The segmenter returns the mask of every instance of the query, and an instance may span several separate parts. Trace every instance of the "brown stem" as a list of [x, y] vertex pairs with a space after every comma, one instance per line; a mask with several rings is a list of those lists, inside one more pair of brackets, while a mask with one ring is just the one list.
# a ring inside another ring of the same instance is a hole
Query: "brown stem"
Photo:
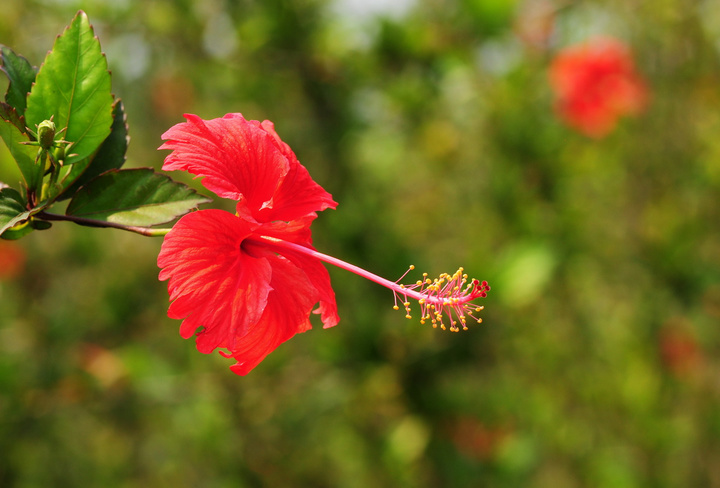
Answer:
[[159, 236], [163, 236], [168, 233], [170, 229], [156, 229], [147, 227], [131, 226], [112, 222], [90, 219], [82, 217], [67, 215], [59, 215], [41, 211], [34, 217], [48, 221], [68, 221], [85, 226], [105, 228], [114, 228], [152, 237]]

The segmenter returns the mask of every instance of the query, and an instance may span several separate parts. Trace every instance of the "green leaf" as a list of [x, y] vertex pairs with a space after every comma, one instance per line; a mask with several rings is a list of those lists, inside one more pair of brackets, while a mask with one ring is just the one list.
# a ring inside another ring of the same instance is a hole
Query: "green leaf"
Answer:
[[21, 238], [35, 230], [44, 230], [48, 229], [53, 225], [49, 222], [32, 218], [24, 222], [7, 229], [0, 236], [0, 238], [7, 240], [16, 240]]
[[2, 62], [2, 69], [6, 74], [9, 80], [8, 90], [5, 96], [5, 101], [14, 108], [15, 108], [20, 116], [24, 115], [26, 108], [26, 100], [36, 76], [37, 70], [23, 57], [14, 53], [9, 47], [0, 44], [0, 58]]
[[3, 188], [0, 192], [0, 235], [2, 235], [9, 229], [21, 223], [32, 215], [32, 212], [27, 210], [22, 197], [19, 192], [11, 188]]
[[38, 147], [25, 145], [20, 143], [30, 141], [28, 134], [24, 132], [24, 125], [22, 117], [19, 116], [14, 108], [4, 102], [0, 102], [0, 135], [8, 147], [19, 168], [25, 182], [26, 187], [32, 188], [36, 188], [42, 176], [42, 172], [43, 168], [35, 164], [35, 160], [37, 153]]
[[[74, 144], [66, 151], [69, 155], [65, 160], [65, 165], [77, 163], [79, 166], [87, 166], [92, 155], [110, 133], [112, 122], [112, 105], [111, 82], [106, 59], [85, 13], [80, 11], [73, 20], [70, 26], [56, 39], [53, 49], [48, 54], [38, 73], [27, 101], [26, 119], [27, 125], [31, 128], [52, 117], [58, 129], [67, 129], [61, 136]], [[83, 167], [77, 169], [82, 173]]]
[[89, 182], [74, 195], [67, 208], [66, 215], [75, 216], [94, 220], [105, 221], [130, 226], [153, 226], [171, 221], [195, 208], [200, 204], [210, 202], [207, 198], [198, 194], [188, 186], [174, 181], [165, 175], [159, 174], [148, 168], [138, 168], [140, 169], [112, 170], [106, 172]]
[[82, 174], [78, 177], [81, 172], [78, 165], [73, 165], [69, 173], [65, 178], [66, 181], [74, 181], [71, 187], [64, 192], [63, 198], [68, 198], [89, 181], [106, 171], [113, 169], [119, 169], [125, 163], [125, 156], [129, 142], [128, 127], [123, 105], [120, 99], [117, 99], [113, 105], [113, 115], [114, 119], [110, 134], [102, 144], [90, 163]]

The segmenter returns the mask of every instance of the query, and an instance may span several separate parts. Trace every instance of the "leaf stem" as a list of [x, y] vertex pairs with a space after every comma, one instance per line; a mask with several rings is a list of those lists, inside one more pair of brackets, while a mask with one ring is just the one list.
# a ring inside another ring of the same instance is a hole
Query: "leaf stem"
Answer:
[[34, 216], [37, 218], [48, 221], [68, 221], [85, 226], [107, 228], [113, 228], [132, 232], [146, 236], [154, 237], [166, 235], [171, 229], [166, 228], [161, 228], [157, 229], [148, 227], [132, 226], [111, 222], [92, 219], [69, 215], [62, 215], [41, 211]]

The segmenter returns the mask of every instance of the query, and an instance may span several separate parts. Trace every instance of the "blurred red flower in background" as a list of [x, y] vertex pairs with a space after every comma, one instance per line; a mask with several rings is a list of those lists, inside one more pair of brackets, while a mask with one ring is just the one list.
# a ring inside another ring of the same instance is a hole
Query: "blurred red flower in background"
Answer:
[[470, 459], [486, 462], [494, 458], [502, 448], [502, 446], [513, 434], [512, 429], [506, 426], [494, 425], [485, 423], [478, 419], [468, 416], [461, 416], [452, 420], [447, 424], [447, 432], [452, 442], [458, 450]]
[[23, 272], [26, 260], [26, 254], [23, 248], [14, 242], [10, 241], [0, 240], [0, 280], [11, 280]]
[[630, 52], [626, 46], [616, 39], [608, 38], [597, 38], [582, 44], [569, 47], [559, 52], [551, 64], [549, 72], [550, 83], [556, 98], [555, 109], [564, 122], [589, 137], [600, 138], [612, 132], [620, 116], [638, 114], [647, 106], [648, 92], [645, 82], [637, 72]]
[[704, 361], [704, 353], [691, 325], [687, 320], [675, 317], [665, 323], [659, 333], [659, 350], [663, 365], [676, 377], [687, 379], [699, 371]]
[[310, 226], [319, 211], [338, 205], [323, 188], [313, 181], [305, 167], [301, 165], [290, 148], [277, 135], [271, 122], [246, 121], [241, 114], [229, 114], [222, 118], [205, 121], [194, 115], [186, 115], [187, 122], [175, 125], [162, 136], [167, 142], [159, 148], [174, 150], [164, 161], [163, 170], [185, 170], [203, 178], [203, 185], [220, 196], [238, 201], [235, 215], [222, 210], [201, 210], [184, 216], [165, 237], [158, 259], [161, 280], [167, 280], [171, 304], [167, 313], [171, 318], [184, 319], [179, 329], [183, 338], [195, 336], [199, 352], [210, 353], [218, 348], [228, 350], [220, 354], [238, 361], [230, 370], [241, 375], [246, 374], [282, 343], [296, 334], [311, 329], [309, 315], [315, 303], [325, 328], [336, 325], [339, 319], [328, 272], [320, 261], [286, 247], [273, 248], [273, 241], [288, 242], [313, 251]]

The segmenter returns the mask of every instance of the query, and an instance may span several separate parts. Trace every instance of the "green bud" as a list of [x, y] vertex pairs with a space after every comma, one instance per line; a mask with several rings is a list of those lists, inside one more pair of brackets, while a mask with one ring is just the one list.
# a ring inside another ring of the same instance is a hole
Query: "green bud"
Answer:
[[58, 145], [54, 152], [55, 161], [61, 162], [62, 166], [62, 162], [65, 158], [65, 148], [60, 144], [58, 144]]
[[54, 140], [56, 132], [56, 127], [52, 120], [45, 120], [38, 125], [38, 141], [43, 149], [47, 149], [52, 148], [55, 142]]

